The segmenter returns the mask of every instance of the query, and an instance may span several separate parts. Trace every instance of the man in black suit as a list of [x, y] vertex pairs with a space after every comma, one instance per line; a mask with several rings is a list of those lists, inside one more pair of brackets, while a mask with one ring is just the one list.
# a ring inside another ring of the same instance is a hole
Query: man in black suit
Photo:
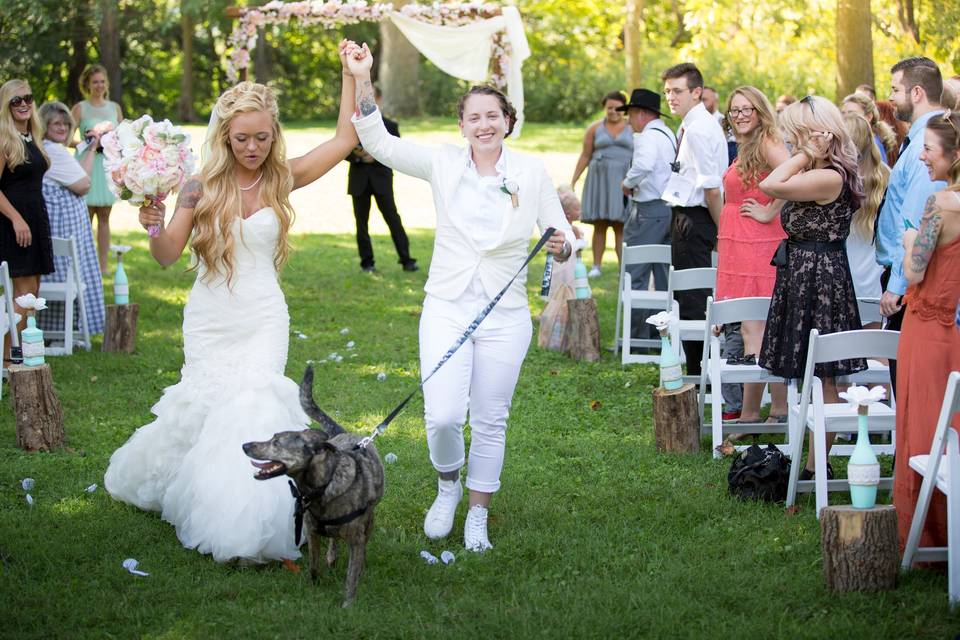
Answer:
[[[388, 227], [401, 264], [405, 271], [417, 271], [418, 267], [416, 260], [409, 256], [409, 242], [396, 207], [393, 190], [393, 171], [388, 167], [378, 162], [361, 148], [357, 146], [346, 159], [350, 164], [348, 176], [348, 194], [352, 196], [357, 232], [357, 244], [361, 262], [361, 269], [365, 272], [375, 272], [374, 254], [368, 230], [368, 226], [372, 195]], [[389, 133], [399, 137], [399, 128], [396, 122], [384, 116], [383, 121]], [[380, 105], [381, 92], [379, 88], [375, 88], [376, 103]]]

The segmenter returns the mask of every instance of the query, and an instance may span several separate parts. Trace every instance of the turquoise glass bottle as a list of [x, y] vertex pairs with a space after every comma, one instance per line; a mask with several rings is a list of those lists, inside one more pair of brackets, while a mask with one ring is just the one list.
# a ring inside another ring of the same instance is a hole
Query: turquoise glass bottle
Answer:
[[682, 367], [679, 358], [673, 349], [668, 334], [668, 329], [660, 329], [661, 348], [661, 352], [659, 365], [661, 386], [665, 389], [670, 391], [679, 389], [683, 386], [682, 375]]
[[27, 366], [38, 366], [44, 364], [44, 342], [42, 330], [37, 327], [34, 313], [30, 313], [27, 318], [27, 325], [21, 333], [21, 341], [23, 357], [23, 364]]
[[591, 291], [588, 280], [586, 268], [578, 251], [576, 258], [576, 262], [574, 266], [574, 283], [575, 295], [577, 299], [585, 299], [591, 297]]
[[129, 286], [127, 276], [123, 267], [122, 258], [122, 253], [118, 252], [117, 257], [118, 263], [114, 281], [114, 302], [118, 305], [125, 305], [129, 303]]
[[851, 502], [855, 508], [868, 509], [875, 506], [880, 473], [879, 463], [876, 455], [869, 441], [869, 435], [867, 418], [868, 406], [860, 406], [858, 418], [858, 435], [857, 442], [848, 464], [848, 480], [850, 488]]

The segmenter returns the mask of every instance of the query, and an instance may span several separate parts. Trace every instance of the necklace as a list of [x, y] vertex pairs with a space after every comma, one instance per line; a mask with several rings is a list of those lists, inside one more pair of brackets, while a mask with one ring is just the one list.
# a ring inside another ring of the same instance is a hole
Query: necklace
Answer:
[[239, 186], [241, 187], [239, 187], [241, 191], [248, 191], [257, 185], [261, 180], [263, 176], [263, 172], [261, 172], [257, 179], [251, 184], [249, 186], [245, 187]]
[[24, 141], [28, 142], [32, 142], [33, 138], [32, 137], [32, 133], [28, 131], [27, 133], [20, 133], [20, 135]]

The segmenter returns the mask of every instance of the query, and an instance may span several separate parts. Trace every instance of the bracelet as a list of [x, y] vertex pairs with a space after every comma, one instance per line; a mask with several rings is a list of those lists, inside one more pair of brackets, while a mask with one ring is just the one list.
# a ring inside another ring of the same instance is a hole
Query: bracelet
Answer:
[[565, 240], [562, 252], [556, 256], [562, 260], [566, 260], [571, 256], [572, 252], [572, 246], [570, 242]]

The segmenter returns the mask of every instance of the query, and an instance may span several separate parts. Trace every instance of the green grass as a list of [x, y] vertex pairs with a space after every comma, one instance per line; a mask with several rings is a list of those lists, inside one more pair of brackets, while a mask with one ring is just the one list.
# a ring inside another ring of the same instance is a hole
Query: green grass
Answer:
[[[462, 552], [463, 510], [448, 542], [429, 542], [420, 529], [435, 486], [426, 451], [420, 398], [400, 416], [378, 445], [381, 453], [396, 452], [399, 461], [386, 467], [387, 484], [355, 606], [341, 611], [344, 561], [316, 586], [276, 565], [252, 569], [219, 564], [179, 545], [172, 527], [157, 516], [111, 500], [101, 488], [89, 495], [82, 489], [101, 480], [111, 452], [151, 418], [149, 410], [165, 387], [177, 382], [182, 361], [181, 313], [192, 279], [181, 263], [164, 271], [149, 259], [143, 233], [120, 238], [136, 247], [127, 257], [133, 299], [140, 304], [138, 350], [133, 356], [87, 352], [50, 360], [65, 417], [68, 447], [54, 453], [25, 454], [14, 446], [14, 420], [5, 398], [0, 418], [0, 637], [21, 638], [533, 638], [537, 637], [952, 638], [960, 628], [960, 617], [948, 613], [945, 574], [935, 571], [912, 571], [889, 593], [834, 596], [822, 579], [818, 524], [809, 498], [795, 516], [774, 505], [737, 502], [726, 494], [727, 461], [712, 461], [705, 445], [701, 455], [659, 455], [653, 450], [650, 391], [657, 377], [653, 366], [623, 368], [607, 353], [599, 364], [577, 364], [562, 355], [531, 348], [514, 399], [502, 487], [493, 504], [490, 531], [495, 550], [481, 556]], [[410, 390], [417, 380], [417, 324], [426, 270], [408, 275], [392, 264], [389, 237], [373, 238], [383, 266], [376, 276], [359, 273], [352, 236], [295, 236], [295, 253], [283, 276], [293, 328], [309, 338], [292, 339], [287, 374], [297, 380], [308, 359], [321, 359], [355, 339], [357, 357], [317, 366], [317, 394], [320, 404], [352, 429], [365, 431]], [[605, 345], [612, 332], [616, 267], [611, 263], [595, 285]], [[427, 566], [417, 554], [452, 549], [458, 558], [452, 566]], [[428, 257], [432, 234], [412, 233], [413, 255]], [[132, 577], [119, 566], [125, 557], [136, 557], [151, 577]], [[35, 505], [28, 508], [19, 481], [25, 476], [36, 478]], [[531, 276], [529, 290], [536, 309], [537, 279]]]

